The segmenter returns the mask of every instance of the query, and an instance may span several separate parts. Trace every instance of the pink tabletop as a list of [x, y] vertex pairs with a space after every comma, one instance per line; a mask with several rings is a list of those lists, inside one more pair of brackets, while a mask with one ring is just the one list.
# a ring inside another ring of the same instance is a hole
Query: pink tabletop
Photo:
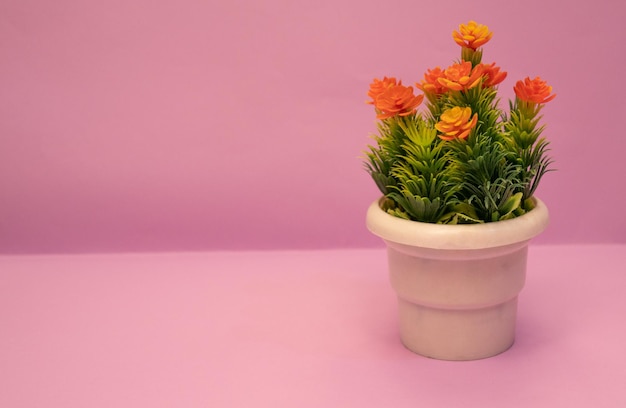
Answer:
[[21, 256], [0, 256], [0, 407], [93, 407], [569, 407], [626, 407], [626, 326], [624, 316], [626, 309], [626, 246], [532, 246], [530, 253], [528, 279], [520, 298], [517, 341], [510, 350], [494, 358], [470, 362], [447, 362], [428, 359], [408, 352], [397, 339], [395, 299], [387, 281], [384, 250], [179, 253], [162, 254]]

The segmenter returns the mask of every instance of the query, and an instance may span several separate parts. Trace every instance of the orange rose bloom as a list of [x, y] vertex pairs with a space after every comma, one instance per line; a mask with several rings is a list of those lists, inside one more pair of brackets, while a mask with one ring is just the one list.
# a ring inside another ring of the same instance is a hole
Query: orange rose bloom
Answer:
[[468, 24], [461, 24], [459, 27], [459, 31], [454, 31], [452, 35], [455, 42], [461, 46], [475, 50], [486, 43], [492, 38], [493, 34], [486, 25], [478, 24], [471, 20]]
[[433, 69], [428, 69], [424, 76], [424, 79], [419, 83], [415, 83], [416, 87], [426, 93], [439, 94], [445, 93], [447, 90], [444, 86], [439, 83], [438, 79], [442, 77], [444, 72], [440, 67], [437, 67]]
[[468, 136], [471, 130], [476, 126], [478, 118], [476, 114], [470, 119], [472, 113], [469, 107], [462, 108], [458, 106], [447, 110], [442, 113], [440, 120], [434, 127], [440, 132], [439, 137], [443, 140], [464, 139]]
[[528, 76], [522, 81], [518, 81], [515, 86], [514, 89], [516, 95], [521, 101], [532, 102], [538, 104], [543, 104], [548, 102], [555, 98], [556, 94], [551, 95], [552, 87], [548, 86], [546, 82], [537, 77], [531, 80]]
[[496, 67], [495, 62], [489, 65], [483, 65], [483, 76], [485, 77], [485, 81], [483, 82], [483, 86], [490, 87], [496, 86], [502, 82], [506, 78], [507, 74], [506, 72], [501, 72], [500, 67]]
[[424, 95], [415, 96], [412, 87], [406, 87], [402, 85], [397, 85], [389, 88], [377, 96], [374, 105], [379, 112], [376, 119], [386, 119], [397, 115], [402, 116], [406, 116], [416, 112], [417, 108], [424, 98]]
[[468, 61], [463, 61], [465, 62], [453, 64], [444, 71], [442, 76], [438, 78], [438, 82], [447, 89], [455, 91], [459, 91], [471, 89], [479, 83], [482, 77], [484, 68], [482, 64], [479, 64], [472, 69], [472, 64]]
[[376, 79], [370, 84], [370, 88], [367, 95], [373, 99], [366, 102], [369, 104], [375, 104], [376, 98], [381, 94], [388, 89], [397, 85], [401, 85], [401, 81], [397, 81], [394, 77], [389, 78], [385, 76], [382, 80]]

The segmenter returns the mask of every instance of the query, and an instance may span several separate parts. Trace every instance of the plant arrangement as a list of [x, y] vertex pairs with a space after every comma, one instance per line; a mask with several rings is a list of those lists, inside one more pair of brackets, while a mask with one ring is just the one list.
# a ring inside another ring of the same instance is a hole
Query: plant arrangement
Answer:
[[[461, 46], [461, 59], [446, 68], [428, 69], [421, 81], [414, 85], [423, 93], [416, 96], [413, 88], [392, 77], [373, 80], [367, 93], [379, 119], [375, 146], [368, 146], [364, 162], [367, 170], [384, 196], [380, 207], [391, 215], [415, 221], [448, 224], [495, 222], [520, 216], [534, 208], [533, 195], [545, 173], [552, 170], [547, 140], [541, 136], [544, 126], [540, 124], [542, 107], [555, 97], [550, 86], [539, 77], [522, 79], [514, 85], [515, 99], [509, 102], [508, 113], [499, 107], [498, 86], [508, 75], [494, 63], [484, 64], [482, 48], [494, 35], [487, 26], [471, 21], [452, 33], [454, 41]], [[422, 112], [417, 109], [424, 102], [426, 109]]]

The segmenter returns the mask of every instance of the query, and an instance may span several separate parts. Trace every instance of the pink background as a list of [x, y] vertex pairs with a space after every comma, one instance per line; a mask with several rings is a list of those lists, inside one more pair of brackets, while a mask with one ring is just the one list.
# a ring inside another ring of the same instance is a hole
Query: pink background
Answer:
[[489, 26], [496, 34], [485, 50], [485, 62], [497, 61], [510, 75], [500, 88], [507, 99], [517, 78], [540, 75], [551, 83], [558, 97], [545, 108], [545, 122], [559, 171], [546, 176], [538, 193], [551, 209], [552, 223], [538, 243], [626, 243], [626, 217], [622, 212], [625, 141], [622, 120], [625, 107], [623, 5], [614, 1], [581, 2], [567, 8], [564, 2], [540, 0], [504, 3], [500, 0], [430, 2], [329, 0], [302, 2], [280, 0], [268, 1], [118, 0], [104, 1], [60, 0], [56, 1], [2, 0], [0, 10], [0, 253], [361, 247], [380, 246], [380, 241], [365, 231], [364, 210], [378, 194], [358, 159], [375, 127], [373, 111], [363, 101], [371, 78], [392, 74], [410, 84], [421, 79], [426, 68], [448, 65], [460, 54], [450, 35], [459, 23], [474, 19]]

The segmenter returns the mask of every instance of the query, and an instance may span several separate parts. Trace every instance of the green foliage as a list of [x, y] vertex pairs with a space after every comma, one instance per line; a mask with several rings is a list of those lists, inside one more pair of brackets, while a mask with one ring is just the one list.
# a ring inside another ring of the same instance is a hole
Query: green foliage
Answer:
[[[455, 140], [450, 143], [450, 149], [454, 152], [456, 177], [459, 181], [459, 190], [456, 196], [457, 200], [471, 206], [479, 219], [487, 222], [500, 220], [504, 217], [510, 217], [513, 212], [520, 204], [521, 196], [513, 201], [511, 200], [522, 187], [519, 179], [520, 175], [520, 165], [507, 160], [508, 153], [501, 143], [494, 143], [491, 138], [484, 134], [473, 134], [467, 141], [461, 140]], [[517, 202], [513, 209], [509, 207]]]
[[386, 121], [385, 125], [379, 128], [381, 136], [377, 137], [378, 147], [369, 146], [366, 167], [379, 188], [394, 204], [386, 208], [389, 213], [399, 217], [426, 222], [436, 222], [448, 211], [448, 204], [456, 188], [449, 175], [452, 171], [449, 154], [444, 151], [443, 145], [436, 137], [436, 130], [419, 115], [411, 115], [404, 117], [396, 117]]
[[510, 117], [503, 115], [503, 121], [506, 131], [505, 144], [510, 154], [510, 160], [516, 162], [520, 167], [520, 178], [522, 186], [521, 190], [524, 200], [532, 197], [542, 178], [551, 168], [553, 161], [548, 155], [549, 149], [549, 142], [540, 136], [545, 127], [538, 125], [541, 119], [539, 115], [542, 105], [530, 106], [516, 102], [510, 103]]
[[403, 146], [409, 138], [399, 125], [397, 120], [385, 120], [378, 123], [379, 135], [373, 137], [377, 146], [369, 146], [366, 155], [365, 167], [372, 177], [380, 191], [386, 196], [392, 187], [398, 185], [395, 179], [391, 174], [391, 170], [395, 166], [397, 161], [404, 153]]
[[472, 64], [472, 66], [475, 66], [481, 62], [482, 58], [482, 50], [480, 49], [474, 50], [470, 48], [463, 47], [462, 50], [462, 60], [465, 61], [470, 61]]
[[379, 135], [375, 136], [376, 146], [368, 146], [366, 167], [378, 187], [388, 200], [387, 212], [397, 217], [424, 222], [453, 224], [491, 222], [509, 219], [523, 214], [532, 208], [532, 197], [542, 177], [550, 168], [552, 161], [547, 155], [549, 142], [540, 137], [543, 127], [538, 126], [537, 110], [524, 111], [513, 104], [509, 118], [498, 109], [495, 90], [485, 88], [456, 93], [447, 97], [442, 106], [468, 106], [479, 115], [479, 122], [466, 140], [460, 139], [445, 141], [439, 139], [434, 124], [437, 119], [432, 117], [425, 119], [420, 114], [389, 118], [379, 125]]
[[411, 219], [429, 222], [437, 222], [445, 212], [447, 199], [451, 197], [454, 185], [449, 182], [447, 175], [449, 171], [446, 167], [448, 159], [441, 151], [440, 145], [435, 147], [415, 145], [405, 145], [405, 155], [392, 170], [393, 175], [398, 183], [387, 196], [392, 199], [402, 208]]

